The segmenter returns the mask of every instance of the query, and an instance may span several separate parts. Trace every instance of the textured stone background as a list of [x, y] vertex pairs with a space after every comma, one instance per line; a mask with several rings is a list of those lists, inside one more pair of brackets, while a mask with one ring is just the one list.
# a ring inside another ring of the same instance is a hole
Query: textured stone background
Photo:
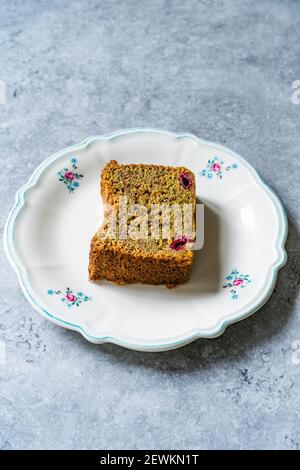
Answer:
[[122, 1], [0, 0], [0, 79], [7, 83], [7, 104], [0, 106], [1, 211], [0, 220], [2, 231], [16, 191], [45, 157], [90, 135], [130, 126], [147, 126], [192, 132], [199, 136], [225, 144], [248, 159], [282, 199], [289, 215], [288, 264], [280, 274], [274, 296], [255, 316], [233, 326], [217, 341], [200, 340], [180, 350], [159, 354], [136, 353], [113, 346], [92, 346], [77, 334], [56, 327], [35, 313], [22, 295], [16, 277], [1, 249], [0, 333], [1, 349], [6, 348], [6, 360], [0, 360], [0, 448], [52, 448], [150, 448], [245, 449], [275, 448], [296, 449], [300, 447], [300, 366], [292, 363], [292, 342], [300, 339], [300, 320], [296, 300], [299, 277], [299, 242], [297, 226], [299, 196], [300, 106], [291, 103], [292, 82], [300, 77], [300, 3], [292, 0], [228, 0]]

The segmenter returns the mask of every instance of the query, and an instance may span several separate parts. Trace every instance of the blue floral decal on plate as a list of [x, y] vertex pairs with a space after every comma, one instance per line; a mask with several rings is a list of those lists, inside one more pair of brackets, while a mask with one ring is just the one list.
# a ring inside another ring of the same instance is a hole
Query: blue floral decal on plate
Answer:
[[91, 300], [91, 297], [87, 296], [83, 292], [79, 291], [75, 294], [68, 286], [65, 291], [55, 290], [49, 289], [48, 291], [48, 295], [58, 295], [61, 297], [61, 301], [68, 307], [73, 307], [75, 306], [79, 307], [81, 303]]
[[78, 162], [76, 158], [72, 158], [70, 161], [72, 165], [72, 169], [65, 168], [57, 173], [58, 179], [63, 182], [66, 186], [69, 192], [70, 193], [74, 192], [74, 190], [80, 186], [79, 179], [83, 178], [83, 174], [81, 174], [77, 171], [78, 169], [77, 164]]
[[209, 179], [211, 179], [215, 176], [220, 179], [224, 178], [223, 177], [223, 172], [226, 171], [234, 170], [238, 168], [238, 164], [234, 163], [230, 165], [224, 166], [225, 164], [224, 160], [223, 160], [218, 157], [214, 157], [212, 160], [208, 160], [206, 168], [204, 169], [200, 172], [200, 176], [205, 176]]
[[226, 281], [227, 281], [223, 286], [223, 288], [227, 288], [230, 289], [231, 298], [235, 300], [239, 297], [238, 293], [237, 292], [239, 289], [244, 288], [251, 282], [252, 282], [249, 275], [248, 274], [244, 275], [240, 273], [237, 269], [233, 269], [230, 274], [226, 277]]

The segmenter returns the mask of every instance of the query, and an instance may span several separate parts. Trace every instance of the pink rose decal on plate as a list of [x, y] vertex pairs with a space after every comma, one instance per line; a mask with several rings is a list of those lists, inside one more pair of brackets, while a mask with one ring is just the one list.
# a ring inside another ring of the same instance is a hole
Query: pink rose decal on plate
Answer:
[[226, 288], [230, 290], [231, 298], [235, 300], [239, 297], [237, 290], [241, 288], [245, 288], [248, 284], [252, 282], [249, 275], [248, 274], [244, 275], [240, 273], [237, 269], [234, 268], [228, 276], [226, 276], [226, 281], [227, 281], [223, 286], [223, 288]]
[[77, 171], [78, 169], [77, 164], [78, 162], [76, 158], [72, 158], [71, 161], [72, 166], [72, 170], [65, 168], [57, 173], [58, 179], [60, 181], [64, 183], [69, 192], [70, 193], [74, 192], [74, 190], [80, 186], [79, 179], [83, 178], [83, 174], [82, 174]]
[[78, 307], [84, 302], [91, 300], [91, 297], [87, 296], [83, 292], [79, 291], [75, 294], [68, 286], [65, 291], [48, 289], [48, 295], [58, 295], [61, 297], [61, 301], [68, 307], [74, 307], [74, 306]]
[[76, 296], [72, 294], [67, 294], [65, 297], [68, 302], [75, 302], [76, 300]]
[[243, 279], [235, 279], [233, 283], [234, 286], [239, 286], [243, 284], [244, 283]]
[[75, 174], [73, 172], [69, 171], [70, 172], [66, 172], [64, 175], [65, 178], [69, 180], [73, 180], [75, 176]]
[[212, 160], [208, 160], [207, 164], [205, 169], [204, 169], [200, 172], [200, 176], [205, 176], [209, 179], [212, 179], [215, 175], [218, 179], [222, 179], [224, 171], [228, 171], [237, 169], [239, 164], [235, 163], [225, 166], [225, 161], [216, 156]]
[[211, 167], [214, 172], [219, 172], [221, 170], [221, 166], [220, 164], [216, 162], [216, 163], [213, 164], [212, 167]]

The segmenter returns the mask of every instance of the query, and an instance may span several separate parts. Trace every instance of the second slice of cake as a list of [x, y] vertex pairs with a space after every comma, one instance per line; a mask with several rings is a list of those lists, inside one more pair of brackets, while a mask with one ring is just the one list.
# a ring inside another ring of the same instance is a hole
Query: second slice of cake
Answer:
[[103, 200], [106, 204], [103, 224], [91, 241], [89, 264], [89, 277], [91, 281], [106, 279], [117, 284], [137, 283], [156, 284], [164, 284], [169, 288], [188, 281], [193, 258], [192, 248], [195, 237], [195, 207], [196, 203], [194, 174], [188, 168], [157, 165], [131, 164], [123, 165], [113, 160], [104, 167], [101, 176], [101, 192]]

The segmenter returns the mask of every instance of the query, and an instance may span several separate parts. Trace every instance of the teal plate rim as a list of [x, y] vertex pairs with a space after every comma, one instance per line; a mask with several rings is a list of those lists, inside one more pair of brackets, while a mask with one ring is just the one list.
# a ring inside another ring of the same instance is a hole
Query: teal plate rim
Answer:
[[[97, 344], [108, 343], [113, 343], [129, 349], [152, 352], [169, 350], [177, 348], [200, 338], [214, 338], [220, 336], [228, 326], [241, 320], [253, 314], [265, 304], [273, 292], [276, 282], [279, 269], [285, 265], [287, 258], [285, 247], [288, 231], [288, 222], [285, 210], [278, 196], [260, 176], [257, 172], [243, 157], [224, 146], [198, 137], [190, 133], [182, 132], [174, 132], [150, 128], [137, 127], [120, 130], [101, 135], [97, 135], [86, 138], [80, 143], [65, 148], [53, 154], [41, 163], [32, 174], [27, 183], [18, 190], [15, 197], [15, 203], [8, 217], [4, 230], [3, 238], [6, 255], [16, 272], [24, 295], [31, 305], [44, 317], [58, 325], [79, 332], [89, 341]], [[112, 140], [132, 133], [156, 133], [176, 138], [176, 139], [189, 138], [197, 142], [211, 146], [218, 150], [227, 152], [234, 158], [238, 158], [254, 176], [257, 182], [272, 200], [280, 223], [276, 246], [278, 255], [276, 262], [272, 266], [272, 275], [266, 287], [257, 302], [237, 315], [223, 319], [212, 329], [206, 330], [193, 330], [180, 337], [167, 342], [158, 342], [153, 344], [127, 341], [114, 336], [92, 336], [79, 325], [62, 320], [46, 310], [37, 300], [29, 282], [25, 268], [17, 253], [14, 241], [14, 226], [19, 215], [26, 202], [26, 192], [31, 188], [36, 185], [42, 173], [51, 163], [69, 152], [83, 149], [96, 140]]]

